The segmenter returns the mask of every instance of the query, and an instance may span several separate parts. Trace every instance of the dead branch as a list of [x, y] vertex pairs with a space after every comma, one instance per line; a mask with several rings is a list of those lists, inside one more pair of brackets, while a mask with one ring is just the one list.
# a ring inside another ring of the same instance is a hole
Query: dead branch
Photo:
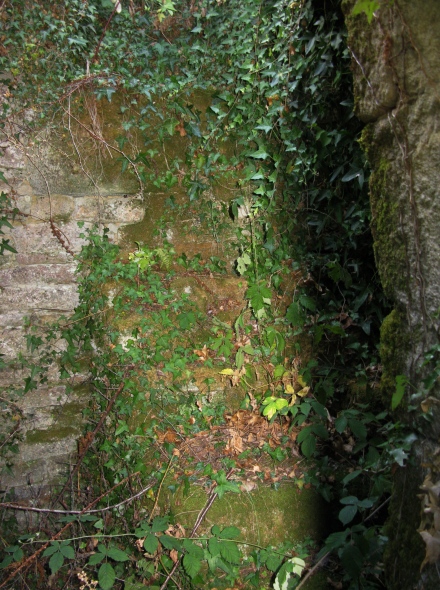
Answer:
[[[0, 503], [0, 508], [19, 510], [41, 513], [59, 514], [63, 515], [70, 514], [93, 514], [116, 509], [142, 496], [146, 492], [154, 486], [157, 482], [153, 482], [139, 492], [122, 501], [117, 504], [97, 509], [84, 511], [85, 510], [66, 510], [48, 509], [32, 507], [13, 503]], [[139, 474], [137, 473], [133, 475]]]

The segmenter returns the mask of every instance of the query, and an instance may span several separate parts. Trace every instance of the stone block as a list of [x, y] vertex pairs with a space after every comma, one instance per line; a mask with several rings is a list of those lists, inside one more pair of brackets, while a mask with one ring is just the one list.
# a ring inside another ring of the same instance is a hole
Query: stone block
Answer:
[[7, 168], [20, 169], [24, 168], [25, 164], [25, 160], [23, 152], [16, 147], [12, 145], [8, 145], [0, 156], [0, 167]]
[[0, 313], [4, 313], [10, 310], [24, 310], [28, 311], [37, 310], [57, 310], [61, 313], [71, 311], [78, 303], [78, 295], [75, 284], [68, 285], [37, 286], [21, 287], [5, 287], [0, 294]]
[[68, 221], [75, 209], [75, 199], [66, 195], [52, 194], [50, 199], [47, 195], [33, 196], [31, 206], [31, 215], [38, 219], [48, 220], [52, 217], [56, 223], [57, 220]]
[[[72, 262], [72, 256], [65, 250], [60, 242], [52, 233], [49, 223], [30, 223], [32, 224], [16, 226], [11, 234], [11, 242], [17, 250], [16, 262], [23, 265], [30, 264], [59, 263], [68, 262]], [[74, 250], [73, 246], [69, 243], [70, 237], [63, 234], [64, 225], [62, 224], [55, 224], [60, 230], [62, 236], [69, 247]], [[79, 232], [78, 228], [75, 229]]]
[[34, 286], [40, 284], [69, 284], [74, 282], [74, 276], [76, 265], [75, 263], [53, 264], [47, 264], [23, 265], [12, 266], [0, 269], [0, 284], [2, 287], [23, 285], [24, 286]]
[[3, 355], [3, 360], [6, 361], [16, 358], [19, 353], [26, 353], [26, 342], [24, 336], [25, 332], [23, 327], [6, 327], [1, 330], [0, 350], [0, 354]]
[[75, 219], [89, 221], [94, 221], [99, 219], [104, 222], [134, 223], [142, 220], [144, 215], [144, 208], [141, 198], [125, 197], [110, 197], [91, 196], [89, 197], [83, 197], [76, 199], [77, 207], [75, 214]]
[[25, 180], [19, 184], [16, 189], [16, 194], [19, 196], [28, 196], [32, 195], [33, 191], [31, 186], [27, 180]]
[[28, 498], [35, 494], [34, 486], [46, 485], [50, 482], [52, 484], [64, 474], [68, 471], [69, 460], [71, 455], [76, 449], [76, 436], [71, 436], [63, 439], [50, 442], [20, 445], [19, 461], [14, 464], [12, 475], [8, 474], [1, 474], [1, 483], [2, 489], [10, 490], [13, 487], [17, 498]]

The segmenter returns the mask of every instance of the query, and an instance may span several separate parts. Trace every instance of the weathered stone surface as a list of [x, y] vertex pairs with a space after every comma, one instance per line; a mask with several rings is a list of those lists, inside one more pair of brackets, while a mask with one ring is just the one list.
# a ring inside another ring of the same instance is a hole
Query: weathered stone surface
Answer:
[[75, 284], [66, 285], [43, 286], [38, 286], [25, 288], [21, 287], [5, 287], [0, 294], [0, 313], [13, 309], [18, 310], [57, 310], [61, 312], [71, 311], [78, 302], [78, 296]]
[[49, 223], [36, 223], [27, 225], [21, 224], [15, 228], [11, 235], [11, 241], [18, 252], [17, 259], [17, 264], [37, 264], [42, 263], [46, 260], [51, 263], [71, 261], [72, 257], [64, 250], [56, 237], [51, 234]]
[[54, 284], [73, 283], [76, 264], [72, 263], [60, 264], [52, 264], [39, 264], [24, 266], [12, 266], [0, 269], [0, 283], [1, 287], [22, 285], [27, 286], [43, 284]]
[[19, 353], [26, 353], [26, 344], [24, 338], [25, 333], [23, 327], [10, 327], [8, 326], [1, 329], [0, 353], [4, 356], [4, 360], [15, 359]]
[[75, 209], [75, 199], [66, 195], [52, 194], [50, 200], [47, 195], [32, 196], [31, 209], [31, 215], [40, 220], [48, 220], [51, 218], [56, 221], [60, 219], [67, 221], [69, 220]]
[[[364, 131], [362, 142], [371, 166], [370, 191], [375, 255], [384, 290], [396, 308], [383, 324], [381, 335], [382, 360], [384, 368], [383, 390], [389, 398], [395, 388], [395, 376], [404, 372], [411, 384], [408, 394], [423, 392], [423, 381], [433, 369], [432, 365], [424, 362], [427, 353], [439, 344], [440, 274], [440, 169], [437, 161], [440, 151], [440, 134], [438, 128], [440, 113], [440, 3], [436, 0], [402, 0], [390, 3], [382, 3], [370, 26], [364, 15], [355, 17], [350, 13], [355, 0], [346, 0], [344, 4], [349, 34], [349, 44], [352, 48], [356, 115], [369, 124]], [[432, 481], [440, 479], [440, 468], [432, 458], [439, 453], [440, 419], [440, 383], [434, 379], [431, 389], [424, 394], [433, 400], [429, 423], [422, 411], [413, 413], [421, 434], [413, 455], [413, 465], [396, 474], [394, 493], [389, 527], [390, 539], [386, 564], [387, 586], [390, 590], [438, 589], [438, 571], [434, 564], [426, 564], [420, 572], [424, 552], [418, 531], [422, 509], [416, 496], [429, 465]]]
[[75, 216], [75, 220], [90, 220], [99, 219], [103, 222], [111, 222], [134, 223], [142, 220], [144, 215], [144, 209], [141, 199], [128, 196], [124, 197], [113, 197], [109, 196], [105, 197], [95, 196], [85, 197], [76, 199], [77, 206]]
[[32, 499], [35, 495], [37, 490], [42, 487], [51, 487], [65, 475], [68, 471], [71, 455], [76, 449], [76, 434], [52, 442], [47, 441], [30, 445], [24, 445], [20, 450], [19, 460], [14, 465], [13, 474], [1, 474], [1, 485], [4, 490], [14, 490], [14, 494], [17, 499]]
[[24, 168], [25, 164], [25, 159], [22, 151], [17, 148], [17, 146], [9, 145], [0, 151], [0, 167], [5, 168], [20, 169]]

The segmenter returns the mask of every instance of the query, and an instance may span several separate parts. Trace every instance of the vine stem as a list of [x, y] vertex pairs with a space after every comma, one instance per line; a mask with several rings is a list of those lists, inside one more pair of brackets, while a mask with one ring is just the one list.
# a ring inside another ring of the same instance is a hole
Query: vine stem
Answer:
[[102, 42], [106, 34], [108, 27], [116, 12], [118, 7], [120, 4], [120, 2], [116, 2], [114, 8], [107, 21], [105, 25], [100, 39], [96, 47], [92, 61], [92, 63], [97, 63], [98, 61], [98, 56]]

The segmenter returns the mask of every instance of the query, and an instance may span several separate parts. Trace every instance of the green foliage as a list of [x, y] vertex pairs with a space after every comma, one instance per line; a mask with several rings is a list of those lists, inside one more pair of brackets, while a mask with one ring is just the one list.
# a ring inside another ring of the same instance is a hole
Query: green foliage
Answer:
[[[124, 389], [93, 445], [96, 456], [87, 456], [84, 463], [97, 496], [133, 473], [156, 482], [156, 494], [165, 478], [164, 456], [171, 466], [175, 443], [165, 440], [158, 450], [157, 433], [167, 427], [183, 436], [223, 420], [223, 407], [200, 409], [200, 399], [188, 390], [196, 355], [195, 331], [202, 325], [206, 333], [207, 368], [221, 361], [224, 375], [245, 385], [259, 362], [264, 367], [267, 393], [255, 397], [268, 420], [289, 420], [298, 431], [297, 441], [304, 456], [312, 462], [308, 477], [327, 500], [335, 500], [334, 511], [344, 529], [330, 534], [323, 550], [337, 552], [352, 588], [363, 586], [380, 577], [380, 557], [385, 541], [379, 525], [368, 526], [368, 520], [387, 498], [394, 464], [404, 465], [412, 440], [400, 426], [367, 406], [375, 396], [378, 331], [386, 305], [376, 276], [369, 229], [368, 169], [357, 142], [361, 126], [352, 115], [350, 64], [338, 2], [242, 1], [133, 1], [112, 15], [113, 3], [95, 0], [51, 3], [22, 1], [5, 3], [0, 32], [7, 40], [0, 62], [18, 99], [39, 106], [42, 118], [52, 112], [45, 104], [63, 104], [63, 96], [86, 90], [110, 102], [117, 89], [124, 91], [125, 134], [115, 140], [121, 150], [130, 143], [130, 128], [140, 132], [145, 145], [133, 158], [140, 180], [166, 192], [171, 210], [177, 207], [172, 190], [185, 189], [189, 205], [199, 207], [218, 243], [229, 205], [206, 205], [207, 189], [232, 177], [237, 186], [229, 208], [236, 225], [236, 271], [246, 282], [246, 307], [233, 324], [202, 314], [185, 296], [177, 297], [169, 285], [178, 266], [189, 272], [217, 272], [226, 268], [219, 256], [205, 265], [199, 257], [178, 256], [166, 242], [154, 249], [139, 243], [126, 261], [104, 233], [91, 229], [78, 260], [79, 305], [71, 319], [61, 321], [43, 338], [31, 331], [27, 339], [29, 352], [41, 351], [40, 363], [29, 367], [23, 394], [45, 381], [45, 370], [57, 361], [64, 379], [86, 371], [94, 387], [94, 397], [85, 414], [92, 424], [122, 382]], [[223, 576], [230, 587], [240, 578], [239, 565], [254, 564], [250, 583], [260, 586], [260, 570], [273, 572], [275, 589], [294, 587], [305, 566], [302, 558], [266, 547], [247, 558], [239, 551], [238, 529], [213, 527], [209, 538], [174, 537], [171, 514], [139, 522], [139, 511], [118, 512], [112, 527], [103, 518], [81, 524], [99, 543], [85, 565], [105, 590], [115, 586], [118, 577], [134, 587], [145, 579], [153, 586], [179, 562], [179, 577], [199, 588], [206, 564], [215, 581]], [[67, 541], [55, 541], [45, 552], [52, 574], [63, 570], [67, 559], [81, 559], [81, 553]], [[155, 161], [179, 132], [187, 153], [166, 160], [166, 169], [158, 173]], [[210, 471], [218, 497], [240, 491], [222, 470]], [[202, 116], [190, 101], [193, 91], [208, 88], [211, 99], [207, 114]], [[378, 3], [358, 0], [354, 12], [365, 12], [370, 21]], [[293, 366], [303, 343], [311, 359], [302, 369]], [[7, 551], [3, 567], [22, 558], [15, 543]], [[391, 408], [399, 407], [406, 384], [398, 381]], [[141, 540], [142, 555], [123, 541], [126, 534]], [[275, 461], [283, 461], [285, 450], [279, 447], [267, 450]], [[226, 137], [233, 143], [233, 156], [224, 156]], [[125, 330], [124, 319], [136, 317], [135, 327]], [[118, 503], [118, 494], [110, 491], [105, 501]], [[0, 218], [0, 227], [9, 225], [10, 213]], [[50, 345], [62, 340], [58, 356]], [[0, 253], [12, 247], [3, 238]], [[2, 192], [1, 208], [11, 207]], [[114, 546], [105, 535], [118, 538]]]
[[43, 556], [47, 557], [50, 556], [49, 565], [52, 574], [55, 574], [64, 564], [65, 558], [70, 559], [75, 559], [75, 552], [73, 548], [68, 541], [59, 542], [55, 541], [44, 551]]
[[[6, 235], [2, 228], [5, 227], [11, 230], [13, 227], [10, 220], [13, 220], [19, 212], [17, 208], [13, 206], [10, 197], [1, 190], [0, 197], [0, 236]], [[4, 254], [5, 250], [14, 253], [17, 252], [11, 244], [9, 239], [2, 237], [0, 244], [0, 256]], [[8, 183], [3, 173], [0, 170], [0, 180], [6, 183]]]
[[354, 15], [358, 14], [365, 13], [367, 17], [369, 23], [371, 23], [374, 13], [380, 6], [379, 0], [357, 0], [353, 8], [352, 12]]

